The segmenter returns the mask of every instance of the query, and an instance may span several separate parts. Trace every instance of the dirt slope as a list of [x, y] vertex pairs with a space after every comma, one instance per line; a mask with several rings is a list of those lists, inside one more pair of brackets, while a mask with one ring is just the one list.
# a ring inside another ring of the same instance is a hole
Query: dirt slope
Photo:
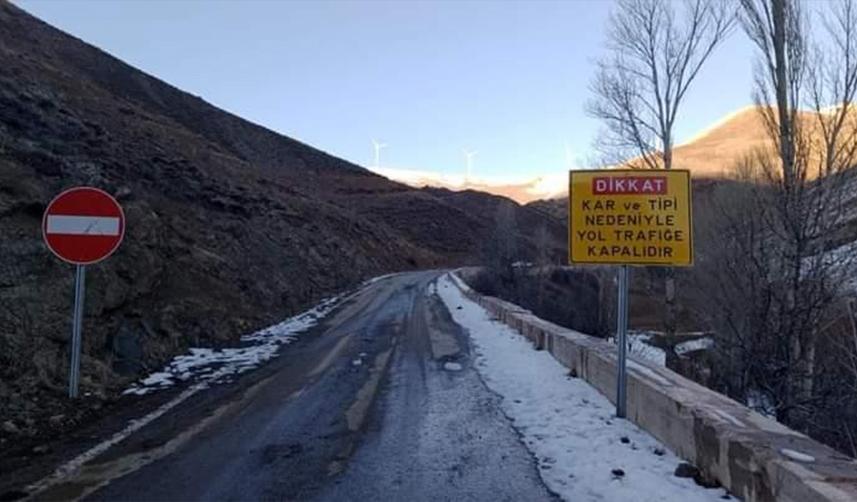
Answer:
[[[0, 427], [0, 451], [8, 441], [73, 426], [91, 409], [98, 409], [137, 374], [153, 368], [190, 345], [228, 344], [241, 335], [303, 309], [325, 296], [374, 275], [391, 271], [470, 263], [478, 258], [480, 240], [492, 231], [493, 214], [481, 214], [429, 191], [412, 189], [211, 106], [37, 20], [11, 4], [0, 0]], [[126, 211], [128, 233], [121, 249], [106, 262], [88, 268], [83, 367], [84, 406], [68, 407], [63, 397], [66, 378], [73, 269], [53, 258], [40, 241], [40, 219], [46, 203], [63, 188], [82, 184], [98, 186], [118, 196]], [[519, 239], [526, 241], [538, 225], [521, 226]], [[530, 212], [516, 205], [513, 210], [527, 216]], [[559, 225], [546, 217], [540, 224]]]

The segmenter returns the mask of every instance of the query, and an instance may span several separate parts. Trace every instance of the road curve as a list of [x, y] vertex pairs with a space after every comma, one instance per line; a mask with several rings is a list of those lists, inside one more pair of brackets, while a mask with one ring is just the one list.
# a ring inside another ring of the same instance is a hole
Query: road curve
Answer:
[[431, 291], [440, 271], [397, 274], [369, 285], [329, 316], [326, 321], [288, 346], [253, 377], [239, 380], [233, 389], [194, 398], [86, 465], [77, 475], [32, 498], [36, 500], [66, 499], [144, 501], [201, 500], [432, 500], [551, 500], [555, 498], [543, 485], [531, 456], [498, 406], [500, 398], [486, 388], [472, 364], [467, 336], [451, 319], [446, 308]]

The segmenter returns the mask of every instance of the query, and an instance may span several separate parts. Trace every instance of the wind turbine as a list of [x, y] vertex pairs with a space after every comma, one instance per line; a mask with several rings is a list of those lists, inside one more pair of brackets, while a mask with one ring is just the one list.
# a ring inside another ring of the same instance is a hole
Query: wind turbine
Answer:
[[470, 183], [471, 176], [472, 170], [473, 157], [479, 152], [475, 151], [469, 151], [465, 150], [464, 153], [466, 160], [467, 171], [466, 172], [466, 180], [465, 178], [466, 183]]
[[388, 146], [386, 143], [382, 143], [374, 139], [372, 139], [374, 150], [374, 163], [376, 168], [380, 168], [380, 150]]

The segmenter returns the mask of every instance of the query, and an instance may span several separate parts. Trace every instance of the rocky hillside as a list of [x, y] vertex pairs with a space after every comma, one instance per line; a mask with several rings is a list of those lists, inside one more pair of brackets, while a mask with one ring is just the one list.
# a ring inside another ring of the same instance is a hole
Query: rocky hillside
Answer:
[[[222, 111], [37, 20], [6, 1], [0, 0], [0, 433], [0, 450], [9, 439], [72, 426], [88, 411], [111, 399], [137, 374], [153, 368], [190, 345], [225, 345], [247, 332], [299, 311], [326, 296], [376, 274], [399, 270], [477, 262], [482, 241], [493, 232], [492, 206], [508, 203], [526, 224], [517, 226], [519, 240], [531, 244], [539, 227], [549, 227], [557, 239], [550, 246], [562, 250], [565, 235], [559, 222], [497, 197], [490, 203], [467, 204], [476, 194], [457, 196], [410, 188]], [[106, 262], [88, 268], [82, 387], [85, 406], [67, 407], [65, 399], [73, 269], [52, 256], [41, 242], [40, 223], [45, 204], [60, 190], [75, 185], [96, 185], [118, 196], [126, 212], [128, 233], [120, 250]]]

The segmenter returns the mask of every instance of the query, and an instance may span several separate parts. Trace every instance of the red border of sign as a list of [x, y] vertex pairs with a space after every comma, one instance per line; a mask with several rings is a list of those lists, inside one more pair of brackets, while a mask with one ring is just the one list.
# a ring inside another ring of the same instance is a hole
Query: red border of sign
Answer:
[[[115, 198], [107, 192], [98, 188], [87, 186], [78, 186], [64, 190], [54, 197], [47, 205], [43, 215], [41, 227], [43, 241], [45, 245], [51, 253], [62, 261], [74, 265], [90, 265], [101, 262], [111, 256], [118, 248], [124, 240], [126, 225], [126, 220], [123, 208]], [[47, 240], [45, 229], [49, 209], [57, 199], [69, 193], [84, 189], [99, 192], [112, 200], [118, 208], [122, 219], [122, 227], [120, 236], [113, 248], [100, 259], [87, 262], [77, 262], [68, 260], [57, 253], [50, 245]]]
[[[648, 169], [582, 169], [580, 170], [569, 170], [567, 206], [566, 211], [568, 219], [568, 263], [573, 266], [611, 266], [622, 265], [648, 267], [692, 267], [695, 261], [693, 239], [693, 228], [692, 177], [689, 169], [672, 169], [668, 170]], [[572, 229], [573, 222], [571, 217], [572, 201], [572, 173], [631, 173], [638, 174], [642, 172], [646, 173], [657, 172], [666, 172], [685, 173], [687, 177], [688, 211], [690, 231], [689, 245], [690, 249], [689, 262], [681, 264], [619, 261], [606, 261], [596, 262], [572, 260]]]

